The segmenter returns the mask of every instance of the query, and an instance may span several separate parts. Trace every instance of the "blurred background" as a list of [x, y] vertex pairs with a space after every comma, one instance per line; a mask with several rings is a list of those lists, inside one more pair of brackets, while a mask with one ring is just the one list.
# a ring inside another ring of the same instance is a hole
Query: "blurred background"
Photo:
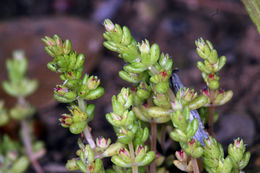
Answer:
[[[196, 67], [196, 62], [200, 59], [196, 53], [194, 42], [197, 38], [202, 37], [211, 41], [220, 54], [227, 56], [227, 63], [221, 73], [221, 88], [233, 90], [234, 96], [230, 102], [217, 110], [221, 116], [215, 125], [216, 139], [226, 147], [237, 137], [242, 137], [252, 155], [249, 166], [248, 165], [245, 172], [260, 172], [260, 119], [260, 36], [246, 12], [242, 3], [237, 0], [91, 0], [11, 0], [1, 2], [0, 9], [0, 81], [7, 78], [5, 63], [6, 59], [12, 57], [12, 50], [23, 49], [29, 60], [29, 77], [38, 79], [39, 87], [36, 93], [27, 99], [38, 108], [35, 124], [35, 134], [46, 143], [47, 154], [39, 161], [48, 172], [64, 172], [63, 166], [67, 160], [73, 157], [77, 147], [77, 136], [70, 134], [68, 130], [61, 127], [58, 121], [59, 116], [66, 111], [66, 104], [57, 104], [52, 97], [52, 90], [60, 81], [57, 75], [47, 69], [46, 65], [51, 59], [44, 51], [44, 45], [40, 39], [46, 35], [58, 34], [64, 39], [71, 39], [74, 49], [85, 54], [87, 58], [85, 66], [88, 73], [98, 75], [105, 90], [105, 95], [100, 99], [96, 101], [95, 119], [92, 123], [93, 133], [95, 137], [102, 135], [113, 139], [113, 131], [105, 119], [105, 113], [111, 111], [111, 97], [119, 92], [122, 87], [130, 85], [119, 78], [118, 73], [124, 63], [116, 55], [103, 48], [103, 39], [102, 35], [104, 31], [103, 24], [104, 19], [109, 18], [116, 23], [128, 26], [137, 41], [147, 39], [160, 45], [162, 51], [170, 54], [174, 62], [174, 67], [179, 69], [178, 73], [184, 85], [199, 90], [203, 88], [204, 84], [199, 71]], [[17, 124], [14, 122], [1, 129], [1, 133], [8, 132], [14, 139], [17, 135]], [[7, 107], [15, 105], [15, 100], [7, 95], [0, 88], [0, 99], [5, 100]]]

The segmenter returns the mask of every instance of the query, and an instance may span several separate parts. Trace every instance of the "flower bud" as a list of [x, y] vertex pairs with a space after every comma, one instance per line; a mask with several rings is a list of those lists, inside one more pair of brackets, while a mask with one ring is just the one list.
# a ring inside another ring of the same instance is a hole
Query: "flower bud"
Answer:
[[51, 38], [47, 36], [45, 36], [45, 38], [40, 39], [48, 46], [53, 46], [55, 43], [55, 41]]
[[88, 78], [87, 85], [87, 86], [89, 90], [93, 90], [97, 88], [99, 86], [100, 82], [100, 81], [97, 76], [91, 76]]
[[126, 163], [131, 163], [132, 162], [131, 158], [130, 153], [126, 148], [121, 148], [123, 149], [120, 149], [118, 154], [120, 158], [121, 157], [124, 161]]
[[150, 49], [150, 45], [148, 40], [144, 40], [146, 41], [142, 41], [141, 45], [139, 42], [138, 47], [139, 48], [141, 55], [141, 63], [147, 67], [152, 64], [151, 60]]
[[207, 75], [203, 73], [202, 73], [204, 80], [207, 84], [207, 85], [210, 89], [215, 90], [219, 88], [219, 77], [215, 74], [212, 73]]
[[96, 143], [97, 147], [102, 148], [100, 149], [104, 149], [108, 148], [111, 142], [111, 139], [110, 138], [106, 139], [103, 137], [98, 137], [100, 138], [96, 138]]
[[202, 94], [207, 97], [208, 97], [209, 100], [210, 98], [210, 93], [208, 88], [206, 88], [202, 90]]
[[181, 149], [180, 151], [176, 151], [175, 154], [176, 157], [179, 161], [183, 162], [187, 161], [188, 155]]
[[176, 101], [172, 101], [171, 105], [172, 105], [173, 110], [181, 110], [182, 109], [182, 105], [179, 100], [174, 100]]
[[182, 102], [183, 106], [184, 105], [189, 102], [190, 102], [196, 98], [197, 96], [197, 94], [194, 89], [192, 89], [186, 88], [179, 91], [182, 91], [177, 93], [181, 93], [182, 92], [181, 96], [183, 104]]
[[142, 161], [146, 154], [146, 151], [145, 146], [140, 145], [136, 147], [135, 154], [135, 162], [137, 163], [141, 161]]
[[113, 113], [110, 113], [106, 114], [106, 118], [109, 122], [111, 124], [114, 126], [118, 127], [123, 126], [126, 124], [127, 119], [128, 111], [126, 111], [122, 114], [124, 115], [119, 115], [115, 113], [111, 112]]
[[105, 29], [109, 32], [113, 31], [115, 27], [111, 20], [107, 19], [105, 19], [104, 23]]
[[188, 143], [187, 147], [184, 148], [185, 152], [190, 155], [190, 156], [194, 158], [198, 158], [201, 157], [202, 153], [203, 155], [203, 149], [200, 145], [200, 144], [197, 140], [193, 139]]
[[58, 101], [66, 103], [74, 101], [76, 98], [76, 93], [72, 91], [68, 91], [70, 90], [66, 87], [62, 85], [57, 85], [55, 89], [54, 87], [54, 98]]
[[131, 91], [130, 92], [130, 88], [122, 88], [120, 93], [118, 94], [117, 99], [124, 107], [126, 109], [128, 109], [131, 105], [132, 107], [133, 101], [133, 95]]
[[149, 53], [150, 49], [150, 45], [148, 40], [144, 40], [146, 41], [142, 41], [142, 43], [138, 45], [139, 49], [141, 53], [147, 53], [145, 54]]
[[61, 122], [61, 126], [65, 128], [67, 128], [71, 125], [72, 121], [73, 123], [72, 116], [68, 114], [62, 114], [61, 118], [58, 120]]
[[203, 39], [204, 38], [199, 38], [199, 39], [195, 41], [195, 45], [198, 47], [196, 49], [199, 56], [204, 59], [207, 59], [210, 54], [211, 51], [209, 47], [205, 42]]
[[59, 36], [55, 34], [53, 37], [53, 39], [54, 39], [57, 46], [61, 46], [62, 44], [62, 40]]
[[167, 71], [170, 70], [171, 72], [172, 68], [173, 62], [171, 58], [170, 58], [168, 54], [165, 54], [164, 56], [163, 52], [160, 57], [159, 62], [160, 66]]
[[73, 122], [82, 122], [86, 121], [88, 116], [85, 112], [81, 111], [81, 109], [77, 106], [74, 105], [69, 108], [70, 113], [71, 111]]

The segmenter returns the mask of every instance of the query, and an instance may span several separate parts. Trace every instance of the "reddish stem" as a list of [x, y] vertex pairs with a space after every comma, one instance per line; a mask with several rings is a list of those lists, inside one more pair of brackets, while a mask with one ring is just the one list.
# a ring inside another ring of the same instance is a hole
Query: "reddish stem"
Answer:
[[36, 159], [35, 160], [34, 154], [32, 149], [30, 136], [27, 123], [24, 119], [21, 123], [22, 127], [23, 142], [25, 146], [26, 150], [26, 152], [34, 169], [35, 169], [36, 173], [44, 173], [43, 169], [41, 167]]
[[210, 105], [209, 110], [208, 124], [209, 128], [208, 131], [211, 136], [214, 137], [215, 137], [214, 130], [214, 121], [213, 123], [214, 118], [215, 106], [211, 106]]
[[[209, 109], [208, 124], [209, 128], [208, 130], [209, 134], [213, 137], [215, 137], [214, 130], [214, 117], [215, 107], [214, 105], [211, 105], [210, 104]], [[210, 96], [211, 104], [212, 104], [213, 100], [215, 99], [214, 96], [214, 92], [215, 92], [214, 90], [210, 90]]]
[[167, 126], [164, 124], [162, 125], [161, 134], [161, 147], [164, 154], [165, 154], [167, 147], [166, 149], [165, 144], [166, 130]]
[[191, 158], [193, 168], [193, 172], [196, 173], [200, 173], [199, 168], [197, 163], [197, 159], [195, 158]]

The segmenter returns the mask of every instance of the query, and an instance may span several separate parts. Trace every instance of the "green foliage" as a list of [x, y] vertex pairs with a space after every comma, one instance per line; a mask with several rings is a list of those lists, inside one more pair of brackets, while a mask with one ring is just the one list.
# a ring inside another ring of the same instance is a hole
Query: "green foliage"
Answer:
[[9, 173], [21, 173], [25, 172], [28, 167], [30, 162], [28, 158], [23, 152], [23, 150], [19, 143], [12, 140], [6, 135], [4, 135], [0, 143], [0, 172]]
[[[194, 158], [198, 158], [210, 151], [193, 138], [200, 124], [197, 119], [190, 120], [190, 110], [194, 110], [206, 106], [217, 106], [225, 104], [232, 98], [233, 91], [223, 91], [220, 87], [219, 77], [217, 73], [220, 71], [226, 62], [226, 56], [219, 57], [211, 42], [205, 41], [201, 38], [195, 42], [198, 54], [204, 61], [197, 64], [198, 68], [202, 71], [202, 76], [208, 87], [199, 94], [193, 90], [188, 88], [181, 88], [175, 97], [169, 89], [169, 77], [171, 76], [173, 63], [167, 54], [161, 53], [158, 45], [153, 43], [151, 47], [148, 40], [137, 43], [132, 36], [129, 30], [126, 26], [122, 27], [117, 24], [113, 24], [108, 18], [104, 23], [106, 30], [104, 34], [105, 41], [104, 46], [110, 50], [119, 53], [119, 57], [123, 59], [127, 63], [119, 73], [121, 78], [129, 82], [134, 83], [136, 87], [131, 90], [134, 96], [133, 106], [132, 110], [137, 118], [142, 121], [147, 122], [165, 123], [171, 120], [175, 129], [170, 133], [170, 137], [174, 140], [179, 142], [183, 150], [189, 155]], [[182, 170], [189, 172], [193, 170], [191, 161], [186, 160], [182, 162], [178, 160], [174, 164]], [[225, 167], [229, 159], [217, 169], [226, 171], [232, 168], [232, 164], [229, 169]], [[126, 158], [125, 162], [131, 162], [128, 150], [123, 150]], [[125, 167], [131, 166], [125, 163], [120, 166]], [[204, 111], [204, 117], [207, 118], [206, 111]], [[121, 119], [120, 117], [115, 116], [115, 119]], [[145, 89], [140, 90], [140, 86]], [[151, 98], [153, 102], [151, 104]]]
[[7, 111], [4, 107], [4, 101], [1, 100], [0, 103], [0, 126], [2, 126], [8, 123], [9, 119], [9, 117], [7, 113]]
[[247, 164], [248, 164], [250, 157], [251, 154], [248, 152], [246, 152], [246, 148], [244, 142], [239, 138], [235, 140], [234, 139], [234, 144], [230, 144], [228, 148], [228, 154], [230, 157], [233, 163], [233, 167], [232, 171], [235, 172], [239, 172], [243, 169], [244, 169]]
[[[13, 55], [13, 59], [8, 59], [6, 64], [8, 72], [8, 81], [4, 81], [2, 84], [4, 90], [10, 95], [16, 97], [17, 101], [16, 105], [9, 110], [4, 109], [4, 103], [2, 100], [0, 103], [0, 126], [6, 125], [12, 119], [20, 121], [23, 142], [25, 146], [23, 147], [17, 142], [12, 141], [7, 135], [4, 135], [2, 140], [0, 143], [0, 172], [13, 173], [21, 173], [26, 171], [30, 163], [31, 158], [28, 158], [38, 152], [41, 153], [41, 157], [45, 152], [44, 147], [44, 143], [40, 141], [35, 141], [33, 136], [31, 141], [32, 134], [29, 132], [33, 130], [31, 130], [27, 123], [27, 119], [33, 115], [36, 111], [34, 107], [23, 98], [30, 95], [35, 91], [37, 87], [37, 81], [35, 80], [28, 79], [26, 75], [27, 67], [27, 60], [24, 55], [23, 51], [14, 51]], [[24, 152], [26, 148], [26, 153]]]
[[228, 155], [225, 159], [224, 156], [224, 152], [222, 147], [214, 138], [210, 137], [209, 139], [205, 140], [205, 144], [203, 156], [203, 161], [205, 169], [209, 172], [215, 173], [230, 172], [234, 173], [236, 172], [240, 172], [248, 163], [250, 158], [250, 154], [249, 152], [245, 152], [246, 149], [242, 139], [241, 141], [239, 138], [234, 141], [234, 144], [230, 144], [228, 148]]
[[[53, 38], [47, 36], [41, 40], [46, 44], [45, 50], [54, 60], [50, 62], [47, 65], [49, 70], [60, 73], [60, 79], [64, 82], [56, 87], [54, 90], [54, 97], [57, 101], [70, 104], [69, 110], [71, 114], [64, 113], [59, 120], [61, 122], [61, 126], [65, 128], [69, 128], [70, 132], [74, 134], [79, 134], [83, 132], [86, 134], [86, 138], [91, 145], [84, 145], [79, 139], [79, 144], [80, 150], [76, 151], [79, 158], [73, 158], [67, 162], [66, 167], [69, 171], [80, 170], [83, 172], [104, 172], [103, 164], [101, 159], [103, 157], [111, 156], [111, 154], [116, 154], [115, 151], [119, 150], [121, 146], [115, 145], [116, 144], [110, 146], [117, 146], [118, 149], [107, 148], [111, 144], [104, 139], [98, 140], [96, 145], [88, 129], [88, 124], [94, 117], [94, 112], [95, 106], [92, 104], [87, 104], [86, 101], [96, 99], [100, 97], [104, 94], [104, 89], [100, 86], [100, 80], [95, 76], [91, 76], [87, 74], [83, 74], [83, 69], [85, 58], [84, 54], [79, 54], [75, 51], [71, 49], [72, 45], [70, 40], [63, 41], [58, 35], [54, 35]], [[95, 154], [99, 154], [101, 158], [99, 158], [95, 158]], [[109, 144], [105, 145], [106, 141]]]
[[41, 40], [46, 44], [45, 50], [48, 54], [54, 58], [53, 61], [48, 63], [47, 67], [52, 71], [56, 72], [61, 73], [60, 77], [63, 82], [62, 86], [58, 84], [54, 90], [54, 97], [57, 101], [65, 103], [70, 103], [78, 99], [91, 100], [96, 99], [100, 97], [104, 94], [104, 89], [98, 85], [100, 85], [100, 80], [95, 76], [90, 76], [86, 74], [82, 77], [82, 74], [85, 58], [84, 54], [77, 54], [76, 51], [71, 50], [71, 44], [70, 40], [62, 41], [60, 37], [54, 34], [53, 38], [47, 37], [47, 36]]
[[[155, 147], [152, 152], [145, 144], [149, 136], [149, 127], [152, 123], [168, 125], [170, 120], [174, 128], [169, 134], [171, 138], [179, 143], [182, 150], [176, 153], [176, 159], [173, 163], [180, 169], [188, 172], [195, 171], [194, 164], [191, 160], [202, 156], [205, 169], [210, 172], [226, 172], [242, 170], [248, 162], [250, 154], [245, 151], [245, 147], [238, 146], [238, 142], [230, 146], [229, 154], [225, 159], [222, 147], [214, 138], [210, 137], [204, 140], [205, 144], [199, 142], [195, 139], [195, 135], [202, 123], [196, 118], [191, 118], [190, 111], [204, 107], [217, 106], [227, 103], [233, 95], [232, 91], [228, 91], [224, 92], [220, 87], [220, 78], [217, 73], [221, 70], [227, 59], [223, 56], [219, 57], [211, 42], [205, 41], [201, 38], [196, 41], [197, 51], [198, 55], [203, 59], [203, 62], [198, 62], [197, 66], [202, 71], [202, 76], [208, 87], [199, 93], [192, 89], [182, 87], [175, 95], [170, 89], [169, 80], [172, 74], [172, 70], [173, 62], [169, 55], [160, 52], [160, 47], [156, 44], [151, 44], [147, 39], [139, 43], [133, 38], [128, 27], [114, 24], [108, 19], [103, 22], [106, 30], [103, 35], [105, 39], [104, 46], [110, 50], [118, 53], [120, 57], [126, 62], [119, 74], [122, 79], [133, 84], [132, 88], [123, 88], [119, 94], [112, 97], [112, 112], [106, 114], [106, 118], [113, 127], [117, 137], [116, 143], [111, 144], [111, 140], [103, 137], [98, 137], [95, 144], [89, 131], [88, 123], [94, 118], [94, 105], [87, 105], [86, 101], [98, 98], [103, 95], [104, 89], [100, 86], [100, 81], [96, 76], [82, 75], [84, 61], [85, 59], [84, 55], [78, 54], [71, 49], [71, 43], [69, 40], [63, 41], [60, 37], [56, 35], [52, 38], [46, 36], [43, 41], [46, 45], [45, 50], [54, 60], [46, 65], [50, 70], [59, 73], [63, 84], [57, 85], [54, 91], [54, 98], [60, 102], [70, 103], [69, 110], [71, 114], [63, 114], [60, 120], [62, 127], [69, 128], [72, 133], [77, 134], [84, 132], [88, 144], [84, 144], [80, 139], [78, 143], [80, 148], [76, 153], [79, 158], [74, 158], [68, 161], [66, 166], [69, 171], [80, 170], [83, 172], [105, 172], [101, 159], [105, 157], [110, 157], [113, 164], [112, 168], [105, 171], [109, 173], [118, 172], [145, 172], [144, 166], [151, 164], [155, 159]], [[158, 155], [155, 162], [158, 167], [157, 172], [166, 173], [167, 171], [163, 164], [166, 158]], [[202, 109], [204, 122], [207, 118], [208, 110]], [[156, 141], [156, 136], [152, 136], [151, 139]]]
[[4, 90], [10, 95], [16, 97], [25, 97], [31, 94], [36, 90], [37, 86], [37, 81], [28, 79], [25, 75], [26, 75], [27, 65], [28, 63], [23, 51], [14, 51], [13, 55], [13, 59], [8, 59], [6, 64], [8, 72], [9, 81], [4, 81], [2, 84]]

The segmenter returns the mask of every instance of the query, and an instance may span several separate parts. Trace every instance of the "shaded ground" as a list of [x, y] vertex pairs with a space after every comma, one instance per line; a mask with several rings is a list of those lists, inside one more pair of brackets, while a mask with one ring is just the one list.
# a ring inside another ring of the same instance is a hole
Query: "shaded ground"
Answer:
[[[30, 63], [29, 76], [39, 78], [45, 87], [40, 87], [36, 95], [29, 99], [39, 108], [37, 117], [43, 126], [40, 137], [45, 141], [48, 153], [40, 162], [45, 166], [51, 163], [64, 164], [67, 159], [72, 157], [77, 148], [76, 144], [77, 138], [58, 125], [58, 118], [64, 111], [65, 105], [58, 105], [51, 99], [52, 89], [57, 83], [57, 77], [46, 71], [45, 64], [51, 59], [43, 52], [43, 46], [40, 42], [40, 38], [47, 34], [59, 33], [71, 39], [75, 49], [87, 55], [87, 71], [100, 77], [106, 93], [102, 98], [96, 101], [96, 117], [92, 124], [94, 136], [104, 135], [109, 136], [113, 135], [111, 127], [106, 122], [104, 115], [111, 110], [110, 97], [119, 92], [122, 86], [129, 85], [118, 77], [118, 71], [122, 68], [123, 62], [117, 56], [102, 48], [101, 36], [104, 30], [101, 24], [105, 15], [120, 24], [129, 26], [132, 33], [138, 41], [146, 39], [159, 44], [162, 51], [170, 54], [174, 61], [174, 67], [180, 69], [179, 75], [186, 86], [194, 87], [198, 90], [204, 86], [200, 73], [196, 66], [196, 61], [200, 59], [196, 54], [194, 42], [197, 38], [202, 37], [213, 42], [220, 55], [227, 55], [227, 64], [221, 74], [221, 87], [235, 91], [232, 101], [219, 109], [220, 119], [215, 128], [217, 136], [220, 142], [226, 145], [238, 136], [244, 138], [252, 154], [252, 158], [246, 172], [257, 172], [260, 168], [260, 137], [258, 133], [260, 121], [260, 48], [260, 37], [244, 10], [242, 4], [237, 1], [204, 0], [200, 1], [194, 0], [187, 1], [183, 0], [172, 0], [162, 1], [158, 0], [136, 1], [126, 1], [114, 0], [106, 1], [98, 0], [94, 1], [70, 0], [40, 1], [36, 3], [29, 1], [16, 0], [8, 2], [0, 7], [0, 34], [0, 80], [7, 78], [4, 69], [4, 60], [11, 55], [13, 49], [22, 48], [26, 50]], [[0, 90], [0, 98], [8, 101], [8, 105], [12, 105], [13, 101]]]

